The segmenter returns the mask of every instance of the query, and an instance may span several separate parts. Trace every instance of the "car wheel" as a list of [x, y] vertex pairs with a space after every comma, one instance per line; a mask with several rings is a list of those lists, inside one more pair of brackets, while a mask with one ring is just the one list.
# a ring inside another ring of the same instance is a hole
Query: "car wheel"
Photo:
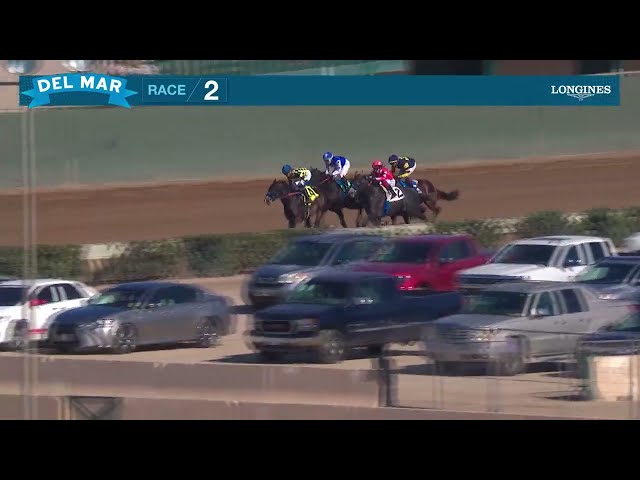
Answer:
[[339, 332], [334, 330], [321, 331], [320, 334], [321, 343], [317, 352], [317, 356], [320, 363], [333, 364], [341, 362], [345, 356], [346, 347], [343, 335]]
[[209, 318], [203, 318], [198, 322], [197, 331], [197, 345], [202, 348], [209, 348], [217, 346], [219, 343], [218, 325], [215, 319]]
[[67, 354], [73, 352], [74, 348], [70, 345], [56, 345], [55, 348], [56, 352], [60, 354]]
[[370, 346], [366, 348], [366, 350], [369, 356], [374, 356], [376, 357], [382, 355], [384, 349], [384, 345], [377, 345], [373, 346]]
[[510, 353], [505, 354], [505, 356], [497, 361], [495, 365], [495, 375], [500, 376], [514, 376], [526, 372], [526, 354], [524, 341], [520, 338], [510, 338], [509, 341], [513, 341], [514, 351]]
[[112, 349], [113, 353], [120, 354], [124, 354], [133, 352], [137, 345], [137, 332], [134, 326], [129, 324], [124, 324], [119, 326], [114, 336]]
[[463, 372], [465, 365], [458, 362], [435, 361], [434, 364], [434, 368], [437, 375], [450, 376], [454, 376], [459, 374]]
[[258, 355], [262, 361], [269, 362], [275, 362], [279, 361], [283, 358], [283, 354], [279, 352], [267, 351], [260, 351], [259, 350]]
[[27, 331], [28, 331], [26, 322], [19, 321], [14, 324], [13, 328], [12, 337], [10, 341], [6, 345], [6, 349], [10, 351], [21, 351], [27, 349], [28, 345]]

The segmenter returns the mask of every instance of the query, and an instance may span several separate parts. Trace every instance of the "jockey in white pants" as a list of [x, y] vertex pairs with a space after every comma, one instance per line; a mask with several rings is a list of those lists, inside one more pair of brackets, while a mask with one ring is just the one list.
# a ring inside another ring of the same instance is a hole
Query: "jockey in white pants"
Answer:
[[330, 152], [323, 153], [323, 158], [326, 168], [325, 173], [332, 176], [338, 185], [342, 188], [344, 185], [342, 180], [347, 174], [350, 168], [350, 162], [346, 157], [340, 156], [335, 156]]

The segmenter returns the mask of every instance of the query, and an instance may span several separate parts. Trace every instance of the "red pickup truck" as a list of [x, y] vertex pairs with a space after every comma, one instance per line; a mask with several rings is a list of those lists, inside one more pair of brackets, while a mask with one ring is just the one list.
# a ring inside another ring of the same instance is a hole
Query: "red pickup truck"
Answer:
[[394, 275], [399, 279], [399, 289], [404, 290], [451, 291], [457, 290], [456, 275], [458, 271], [478, 266], [486, 263], [491, 257], [491, 253], [484, 251], [473, 236], [465, 234], [435, 235], [430, 234], [391, 239], [373, 258], [363, 262], [359, 262], [351, 266], [352, 270], [363, 271], [382, 272]]

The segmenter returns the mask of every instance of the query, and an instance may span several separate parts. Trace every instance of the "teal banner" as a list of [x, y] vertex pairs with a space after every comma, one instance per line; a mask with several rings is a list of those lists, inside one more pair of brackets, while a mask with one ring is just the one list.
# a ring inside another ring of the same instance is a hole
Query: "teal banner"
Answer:
[[407, 75], [387, 76], [243, 76], [215, 77], [146, 75], [121, 77], [84, 73], [49, 76], [20, 76], [19, 104], [30, 108], [42, 106], [174, 106], [197, 105], [262, 106], [620, 106], [620, 76], [411, 76]]

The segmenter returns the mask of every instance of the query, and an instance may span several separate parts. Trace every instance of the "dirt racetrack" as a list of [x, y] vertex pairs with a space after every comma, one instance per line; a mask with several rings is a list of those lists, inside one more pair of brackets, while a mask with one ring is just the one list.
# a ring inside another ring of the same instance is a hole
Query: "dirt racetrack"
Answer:
[[[269, 180], [180, 182], [165, 184], [78, 187], [38, 192], [36, 217], [37, 227], [36, 241], [41, 244], [88, 243], [166, 238], [194, 234], [263, 231], [285, 227], [281, 204], [265, 206], [263, 198], [270, 181]], [[429, 177], [440, 190], [460, 189], [460, 199], [449, 203], [444, 202], [440, 220], [449, 221], [494, 217], [511, 217], [546, 209], [574, 212], [594, 207], [619, 207], [640, 205], [640, 195], [636, 182], [640, 175], [640, 152], [593, 155], [469, 165], [440, 166], [421, 171], [414, 178]], [[23, 198], [21, 192], [8, 192], [0, 194], [0, 245], [21, 245], [23, 237]], [[337, 217], [329, 212], [324, 221], [325, 225], [337, 225]], [[354, 227], [355, 212], [347, 211], [347, 222]]]

